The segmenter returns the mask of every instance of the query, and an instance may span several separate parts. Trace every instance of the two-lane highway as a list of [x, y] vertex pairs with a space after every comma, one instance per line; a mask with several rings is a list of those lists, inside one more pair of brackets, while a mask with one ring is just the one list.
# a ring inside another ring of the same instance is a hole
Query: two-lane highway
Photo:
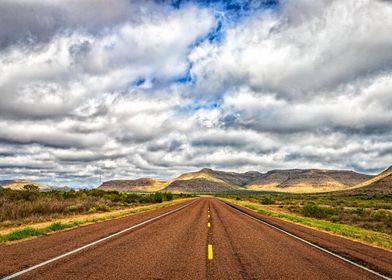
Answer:
[[[0, 275], [4, 277], [85, 246], [106, 237], [107, 239], [15, 277], [15, 279], [198, 279], [383, 279], [377, 275], [316, 248], [242, 213], [219, 200], [211, 198], [202, 198], [184, 204], [59, 233], [7, 246], [0, 246]], [[373, 249], [378, 258], [384, 259], [383, 272], [392, 273], [392, 253], [379, 249]], [[114, 236], [110, 236], [119, 231], [124, 231]], [[357, 251], [363, 250], [360, 244]]]

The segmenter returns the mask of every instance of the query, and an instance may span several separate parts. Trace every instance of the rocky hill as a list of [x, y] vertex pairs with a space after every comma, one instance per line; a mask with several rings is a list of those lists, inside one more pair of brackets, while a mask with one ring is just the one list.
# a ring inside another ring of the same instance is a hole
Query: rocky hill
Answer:
[[160, 190], [165, 187], [165, 183], [160, 181], [155, 180], [150, 178], [139, 178], [141, 179], [131, 180], [113, 180], [105, 182], [100, 186], [97, 188], [100, 189], [110, 191], [114, 190], [122, 192], [152, 192]]
[[245, 190], [246, 185], [255, 180], [261, 178], [263, 174], [255, 171], [241, 173], [220, 171], [204, 168], [199, 171], [193, 172], [185, 173], [169, 181], [164, 191], [179, 192], [187, 193], [188, 192], [203, 192], [207, 193], [222, 192], [229, 192], [241, 190]]
[[52, 187], [50, 186], [37, 183], [34, 183], [34, 182], [30, 180], [21, 179], [17, 179], [15, 180], [8, 180], [0, 181], [0, 186], [3, 188], [7, 188], [15, 190], [22, 190], [25, 185], [34, 185], [38, 187], [40, 191], [47, 191], [52, 189]]
[[365, 181], [371, 178], [371, 176], [351, 171], [339, 170], [306, 169], [305, 169], [294, 169], [290, 170], [276, 170], [270, 171], [265, 174], [259, 179], [251, 183], [246, 188], [250, 190], [268, 191], [291, 192], [296, 193], [307, 192], [305, 193], [316, 192], [322, 192], [335, 191], [347, 189], [357, 184]]
[[243, 191], [249, 190], [260, 191], [294, 192], [299, 193], [323, 192], [345, 190], [364, 182], [372, 178], [371, 176], [351, 171], [339, 170], [305, 169], [275, 170], [264, 173], [254, 171], [242, 173], [220, 171], [205, 168], [198, 171], [185, 173], [171, 180], [164, 182], [148, 178], [144, 178], [133, 180], [114, 180], [103, 183], [99, 188], [105, 190], [114, 190], [128, 192], [134, 191], [139, 192], [157, 191], [178, 192], [188, 193], [193, 192], [202, 192], [209, 193], [220, 192]]
[[260, 178], [264, 174], [257, 172], [248, 172], [244, 173], [228, 172], [215, 170], [204, 168], [199, 171], [193, 172], [185, 173], [179, 176], [168, 182], [169, 186], [173, 182], [178, 180], [182, 180], [203, 179], [215, 182], [223, 183], [233, 187], [244, 187], [249, 183]]
[[392, 166], [387, 169], [379, 174], [364, 182], [358, 184], [349, 189], [347, 192], [354, 194], [392, 194]]

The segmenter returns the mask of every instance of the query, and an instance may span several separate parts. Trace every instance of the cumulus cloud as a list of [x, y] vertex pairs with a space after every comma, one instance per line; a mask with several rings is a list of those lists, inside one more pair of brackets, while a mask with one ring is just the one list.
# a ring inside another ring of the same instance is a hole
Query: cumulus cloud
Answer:
[[74, 109], [81, 103], [94, 98], [100, 98], [104, 94], [128, 90], [137, 79], [152, 78], [163, 82], [181, 77], [187, 68], [187, 57], [188, 47], [199, 37], [208, 31], [212, 24], [212, 19], [207, 10], [200, 10], [194, 7], [189, 7], [182, 10], [157, 11], [153, 16], [142, 16], [137, 23], [127, 21], [112, 28], [100, 37], [85, 33], [78, 29], [58, 34], [45, 44], [32, 48], [17, 45], [9, 52], [0, 53], [0, 69], [3, 74], [0, 80], [0, 89], [2, 93], [2, 101], [0, 105], [0, 114], [4, 117], [25, 117], [52, 118], [58, 116], [62, 117], [72, 114]]
[[387, 1], [355, 0], [339, 1], [251, 1], [243, 0], [221, 1], [112, 1], [109, 9], [107, 1], [40, 1], [18, 0], [0, 2], [0, 179], [24, 177], [51, 183], [86, 186], [97, 185], [100, 175], [104, 179], [150, 176], [167, 179], [183, 172], [205, 167], [239, 171], [257, 170], [262, 171], [279, 168], [340, 168], [377, 173], [392, 162], [392, 98], [390, 91], [392, 84], [392, 40], [389, 34], [392, 27], [392, 5]]
[[370, 81], [365, 86], [361, 84], [351, 84], [332, 93], [325, 93], [299, 102], [285, 99], [272, 93], [254, 92], [247, 88], [243, 88], [226, 95], [223, 103], [225, 112], [234, 116], [241, 116], [230, 121], [227, 126], [237, 125], [252, 128], [259, 131], [271, 131], [284, 133], [295, 132], [305, 132], [311, 130], [328, 131], [345, 130], [352, 133], [391, 133], [392, 105], [391, 98], [386, 95], [392, 84], [392, 75], [386, 75]]
[[293, 99], [302, 99], [304, 95], [318, 95], [323, 92], [333, 92], [338, 86], [381, 73], [391, 71], [392, 58], [389, 51], [392, 46], [388, 30], [392, 29], [392, 6], [379, 1], [348, 1], [326, 1], [315, 3], [311, 1], [283, 1], [280, 12], [272, 11], [261, 11], [226, 31], [224, 42], [218, 46], [207, 41], [191, 52], [190, 59], [196, 64], [192, 69], [192, 74], [200, 83], [201, 89], [218, 94], [223, 88], [245, 84], [257, 91], [271, 91], [283, 97]]

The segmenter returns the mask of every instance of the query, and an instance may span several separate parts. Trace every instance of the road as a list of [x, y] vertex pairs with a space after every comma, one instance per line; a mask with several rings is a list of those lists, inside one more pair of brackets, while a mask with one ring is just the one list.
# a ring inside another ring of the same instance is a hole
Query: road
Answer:
[[[10, 275], [59, 256], [106, 237], [107, 239], [18, 276], [14, 279], [201, 279], [383, 279], [376, 275], [295, 238], [299, 237], [332, 251], [390, 277], [392, 273], [392, 252], [372, 247], [300, 226], [263, 216], [241, 208], [255, 218], [248, 216], [220, 200], [212, 198], [198, 198], [192, 202], [87, 226], [21, 242], [7, 246], [0, 246], [0, 278]], [[296, 235], [294, 237], [257, 220], [258, 218]], [[112, 237], [110, 236], [122, 230], [126, 231]]]

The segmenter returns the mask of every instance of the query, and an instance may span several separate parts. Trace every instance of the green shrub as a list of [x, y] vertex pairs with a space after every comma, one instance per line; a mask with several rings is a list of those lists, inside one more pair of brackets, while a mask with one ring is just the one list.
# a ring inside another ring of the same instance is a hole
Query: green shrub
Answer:
[[372, 218], [376, 221], [384, 221], [386, 222], [388, 218], [389, 214], [387, 211], [383, 210], [379, 210], [375, 211], [372, 215]]
[[153, 202], [158, 203], [162, 202], [163, 200], [163, 198], [162, 193], [156, 192], [153, 197]]
[[325, 218], [329, 215], [334, 214], [334, 212], [332, 209], [321, 207], [313, 203], [309, 203], [303, 207], [302, 211], [304, 216], [308, 217], [321, 218]]
[[170, 192], [166, 193], [165, 192], [164, 200], [169, 201], [173, 200], [174, 197], [172, 193]]
[[33, 184], [27, 184], [23, 186], [23, 190], [30, 192], [37, 192], [39, 191], [39, 187]]
[[337, 215], [330, 215], [328, 219], [332, 222], [336, 222], [340, 221], [340, 217]]
[[273, 204], [275, 203], [274, 198], [271, 196], [265, 196], [261, 199], [260, 203], [264, 205]]
[[75, 205], [71, 205], [67, 207], [66, 210], [66, 211], [71, 212], [78, 212], [79, 210], [79, 206]]
[[52, 224], [48, 227], [49, 231], [56, 231], [67, 228], [67, 226], [66, 225], [59, 222], [57, 222]]
[[101, 204], [102, 205], [97, 205], [96, 209], [99, 211], [106, 212], [108, 212], [112, 210], [112, 208], [107, 205]]

